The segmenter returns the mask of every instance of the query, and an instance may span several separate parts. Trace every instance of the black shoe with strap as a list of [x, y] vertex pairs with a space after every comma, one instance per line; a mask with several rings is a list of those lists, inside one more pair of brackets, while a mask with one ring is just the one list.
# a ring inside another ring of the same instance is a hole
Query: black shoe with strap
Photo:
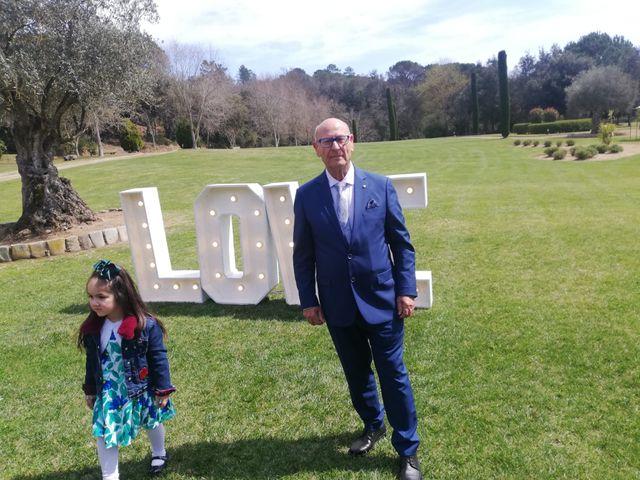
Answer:
[[369, 430], [365, 428], [361, 436], [356, 439], [352, 444], [349, 450], [349, 454], [358, 456], [363, 455], [370, 451], [378, 441], [386, 436], [386, 428], [383, 424], [381, 427], [375, 430]]
[[[162, 456], [152, 456], [151, 460], [150, 473], [153, 476], [161, 475], [167, 466], [168, 462], [168, 454]], [[163, 462], [154, 465], [154, 460], [160, 460]]]
[[400, 480], [422, 480], [423, 478], [421, 473], [420, 466], [418, 459], [416, 455], [411, 455], [413, 456], [400, 457], [401, 461]]

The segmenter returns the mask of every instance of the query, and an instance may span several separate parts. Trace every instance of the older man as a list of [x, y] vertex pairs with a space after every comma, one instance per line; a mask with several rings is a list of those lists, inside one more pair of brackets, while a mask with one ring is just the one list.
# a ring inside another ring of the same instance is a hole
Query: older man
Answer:
[[[411, 480], [422, 479], [416, 452], [418, 448], [417, 417], [412, 390], [403, 360], [404, 319], [412, 315], [416, 293], [415, 270], [415, 255], [395, 190], [389, 178], [359, 170], [350, 160], [355, 147], [348, 125], [339, 119], [329, 117], [316, 127], [313, 147], [327, 169], [297, 190], [294, 207], [295, 217], [293, 262], [303, 315], [312, 326], [326, 323], [345, 374], [353, 406], [364, 423], [363, 434], [354, 441], [349, 450], [352, 455], [365, 455], [386, 433], [384, 419], [385, 411], [393, 432], [391, 442], [401, 458], [400, 479]], [[372, 358], [379, 378], [384, 406], [380, 403], [371, 362]]]

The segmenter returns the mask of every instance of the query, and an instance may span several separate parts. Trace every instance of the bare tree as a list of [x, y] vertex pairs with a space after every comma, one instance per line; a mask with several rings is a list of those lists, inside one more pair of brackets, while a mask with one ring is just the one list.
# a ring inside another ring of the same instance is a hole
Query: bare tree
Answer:
[[35, 0], [6, 1], [0, 3], [0, 106], [6, 110], [17, 152], [16, 160], [22, 181], [22, 214], [14, 226], [14, 230], [28, 229], [39, 231], [94, 219], [95, 215], [81, 199], [68, 180], [59, 176], [53, 161], [55, 149], [63, 140], [63, 125], [71, 125], [70, 114], [77, 117], [76, 132], [86, 127], [90, 111], [110, 94], [134, 98], [144, 87], [139, 74], [144, 68], [144, 58], [152, 41], [139, 30], [142, 18], [153, 20], [157, 17], [153, 0]]
[[288, 93], [285, 82], [277, 78], [264, 78], [251, 82], [248, 86], [247, 90], [249, 94], [251, 108], [256, 124], [261, 132], [273, 138], [274, 146], [278, 147], [282, 136], [287, 134], [288, 118], [290, 113], [287, 107], [287, 101]]
[[224, 118], [223, 111], [228, 106], [229, 98], [232, 93], [232, 81], [228, 76], [224, 67], [213, 60], [214, 53], [199, 46], [174, 43], [169, 45], [167, 52], [170, 62], [170, 67], [174, 82], [174, 90], [182, 113], [188, 121], [192, 137], [193, 147], [197, 148], [201, 129], [205, 124], [210, 128], [217, 128]]

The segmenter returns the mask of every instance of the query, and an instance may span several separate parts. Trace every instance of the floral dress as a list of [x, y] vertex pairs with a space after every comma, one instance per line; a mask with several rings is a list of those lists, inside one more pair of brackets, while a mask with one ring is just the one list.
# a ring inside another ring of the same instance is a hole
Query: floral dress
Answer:
[[101, 360], [104, 383], [102, 390], [97, 397], [93, 411], [93, 436], [104, 437], [105, 447], [126, 446], [138, 435], [140, 428], [151, 429], [155, 428], [165, 421], [175, 416], [175, 411], [170, 400], [162, 409], [155, 404], [155, 396], [148, 391], [133, 400], [128, 398], [125, 380], [124, 367], [119, 335], [112, 331], [105, 349], [101, 354]]

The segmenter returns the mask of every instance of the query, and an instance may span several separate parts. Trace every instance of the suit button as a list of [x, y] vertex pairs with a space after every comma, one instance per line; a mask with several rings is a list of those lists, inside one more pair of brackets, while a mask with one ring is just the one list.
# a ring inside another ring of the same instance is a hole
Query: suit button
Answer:
[[352, 254], [348, 254], [347, 257], [350, 261], [352, 258]]
[[351, 277], [351, 283], [355, 283], [356, 279], [355, 277]]

